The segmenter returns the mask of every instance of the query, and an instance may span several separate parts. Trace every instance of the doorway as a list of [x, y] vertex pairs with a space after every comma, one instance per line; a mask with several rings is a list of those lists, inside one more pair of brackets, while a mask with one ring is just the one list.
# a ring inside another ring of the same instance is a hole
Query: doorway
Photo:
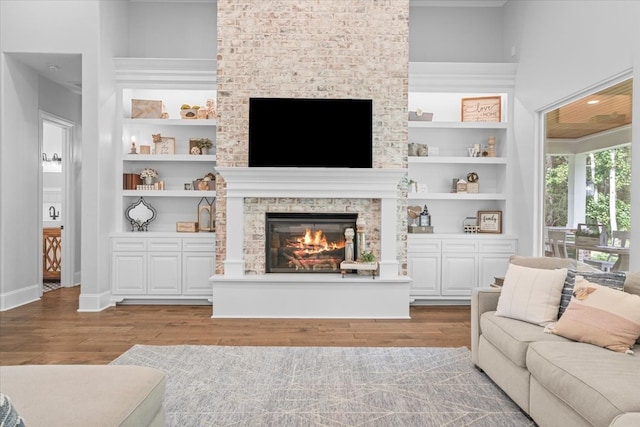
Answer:
[[72, 138], [74, 123], [41, 110], [40, 115], [40, 142], [42, 157], [41, 191], [39, 204], [42, 208], [42, 261], [41, 265], [42, 273], [42, 291], [73, 286], [74, 282], [73, 277], [74, 265], [73, 252], [73, 239], [69, 238], [73, 233], [74, 226], [64, 227], [68, 224], [72, 224], [73, 208], [72, 199], [69, 195], [70, 171], [68, 166], [72, 151]]

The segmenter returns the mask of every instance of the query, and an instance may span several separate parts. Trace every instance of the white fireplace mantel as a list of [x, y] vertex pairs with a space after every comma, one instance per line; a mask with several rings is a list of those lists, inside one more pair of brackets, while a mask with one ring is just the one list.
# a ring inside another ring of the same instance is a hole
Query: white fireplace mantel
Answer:
[[[260, 295], [260, 305], [271, 307], [269, 313], [255, 312], [253, 317], [300, 317], [299, 306], [307, 307], [306, 313], [313, 317], [350, 317], [349, 310], [336, 312], [329, 304], [320, 304], [315, 284], [321, 283], [325, 284], [324, 293], [334, 300], [346, 299], [345, 304], [360, 308], [352, 312], [353, 317], [391, 317], [406, 318], [408, 314], [410, 278], [399, 275], [399, 262], [397, 258], [397, 210], [398, 186], [407, 169], [357, 168], [281, 168], [216, 167], [226, 184], [226, 258], [224, 262], [224, 275], [212, 275], [214, 303], [214, 316], [233, 317], [251, 317], [250, 302], [256, 295]], [[380, 233], [379, 276], [375, 279], [329, 277], [326, 273], [314, 273], [296, 274], [294, 284], [291, 277], [270, 274], [260, 275], [246, 275], [244, 259], [244, 199], [252, 197], [380, 199]], [[278, 291], [284, 286], [290, 287], [285, 299]], [[380, 306], [387, 307], [381, 311]]]
[[406, 173], [406, 169], [324, 168], [250, 168], [242, 167], [226, 168], [215, 168], [222, 176], [226, 182], [227, 197], [293, 197], [316, 198], [396, 198], [399, 184], [402, 177]]
[[406, 173], [406, 169], [355, 168], [284, 168], [221, 167], [216, 169], [225, 180], [227, 205], [225, 277], [244, 277], [244, 198], [251, 197], [331, 198], [356, 198], [381, 199], [380, 250], [379, 259], [380, 277], [398, 277], [397, 243], [397, 208], [398, 186], [402, 177]]

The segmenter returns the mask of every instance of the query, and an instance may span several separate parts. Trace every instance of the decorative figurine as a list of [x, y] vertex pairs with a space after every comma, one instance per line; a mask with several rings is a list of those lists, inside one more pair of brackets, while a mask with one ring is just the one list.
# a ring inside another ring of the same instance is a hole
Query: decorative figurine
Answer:
[[495, 144], [496, 146], [496, 137], [491, 135], [488, 139], [487, 157], [496, 157]]
[[423, 209], [421, 213], [420, 212], [420, 217], [419, 222], [420, 226], [431, 226], [431, 216], [429, 212], [426, 204], [425, 204]]
[[357, 260], [361, 260], [363, 251], [364, 253], [366, 246], [365, 228], [366, 224], [363, 218], [359, 216], [356, 222], [357, 233], [356, 240], [357, 247], [358, 253]]
[[213, 99], [207, 99], [206, 103], [207, 111], [207, 118], [210, 119], [215, 119], [217, 116], [216, 108], [215, 107], [215, 100]]
[[354, 246], [353, 239], [355, 235], [353, 228], [346, 228], [344, 233], [346, 242], [345, 243], [345, 261], [354, 261]]

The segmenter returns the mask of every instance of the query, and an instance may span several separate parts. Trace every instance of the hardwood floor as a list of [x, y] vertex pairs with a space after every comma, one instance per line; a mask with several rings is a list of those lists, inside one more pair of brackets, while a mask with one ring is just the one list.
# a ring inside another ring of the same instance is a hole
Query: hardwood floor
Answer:
[[313, 346], [386, 346], [413, 347], [417, 346], [452, 347], [470, 346], [470, 306], [411, 306], [411, 320], [295, 319], [211, 319], [211, 306], [163, 306], [127, 305], [113, 307], [97, 313], [77, 313], [80, 287], [56, 289], [45, 293], [40, 301], [0, 313], [0, 365], [33, 364], [107, 364], [135, 344], [164, 345]]

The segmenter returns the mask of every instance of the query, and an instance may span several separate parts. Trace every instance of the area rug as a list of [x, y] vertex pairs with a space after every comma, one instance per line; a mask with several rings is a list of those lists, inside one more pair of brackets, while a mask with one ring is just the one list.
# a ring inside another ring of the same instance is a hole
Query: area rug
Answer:
[[472, 364], [468, 348], [327, 347], [191, 346], [159, 346], [135, 345], [110, 364], [150, 366], [165, 371], [167, 375], [165, 402], [168, 426], [426, 426], [535, 426], [503, 392]]
[[43, 281], [43, 293], [62, 288], [61, 287], [61, 283], [58, 281], [52, 282], [54, 281]]

